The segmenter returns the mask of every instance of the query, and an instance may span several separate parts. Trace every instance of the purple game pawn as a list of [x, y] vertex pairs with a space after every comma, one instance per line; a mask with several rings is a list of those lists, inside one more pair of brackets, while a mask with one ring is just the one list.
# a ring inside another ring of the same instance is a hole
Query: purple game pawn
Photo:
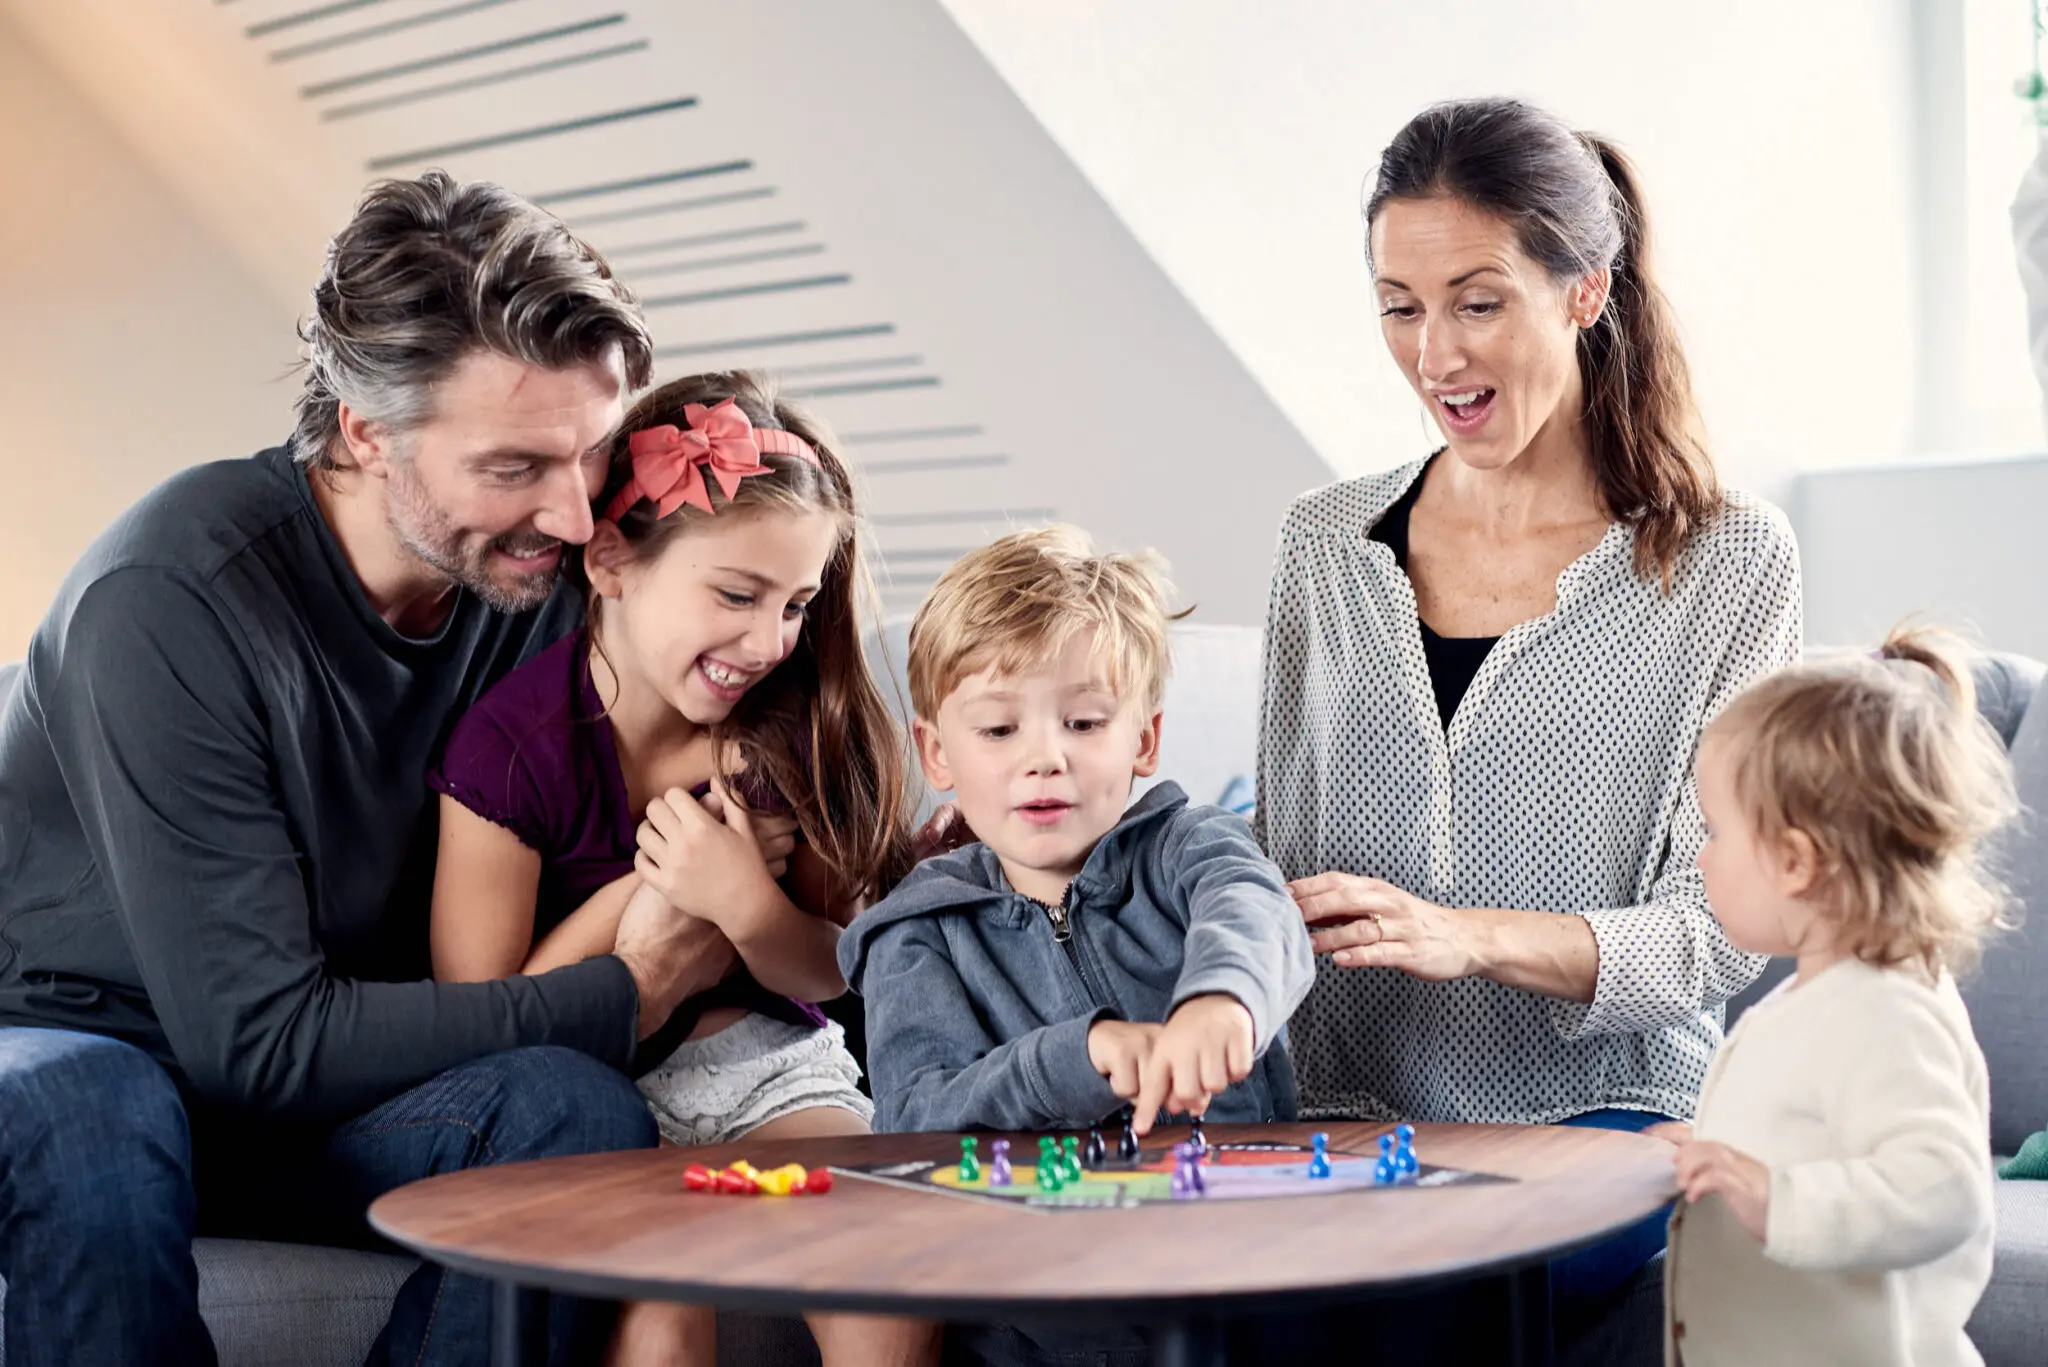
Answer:
[[1177, 1198], [1185, 1199], [1206, 1195], [1206, 1186], [1201, 1170], [1201, 1151], [1190, 1142], [1174, 1146], [1173, 1154], [1177, 1165], [1171, 1181], [1171, 1192]]
[[1006, 1139], [997, 1138], [992, 1145], [992, 1155], [987, 1180], [989, 1186], [1011, 1186], [1013, 1181], [1012, 1165], [1009, 1156], [1010, 1142]]

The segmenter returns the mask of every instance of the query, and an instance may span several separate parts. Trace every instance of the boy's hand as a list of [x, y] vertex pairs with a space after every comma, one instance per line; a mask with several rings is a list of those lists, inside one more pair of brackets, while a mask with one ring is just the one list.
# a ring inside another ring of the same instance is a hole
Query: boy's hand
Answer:
[[1134, 1132], [1146, 1135], [1162, 1105], [1172, 1114], [1203, 1115], [1213, 1095], [1248, 1076], [1254, 1063], [1254, 1022], [1248, 1009], [1235, 998], [1221, 993], [1192, 997], [1175, 1010], [1155, 1040], [1135, 1105]]
[[1760, 1243], [1766, 1241], [1771, 1172], [1760, 1161], [1718, 1142], [1692, 1140], [1681, 1144], [1675, 1158], [1679, 1186], [1688, 1201], [1696, 1203], [1710, 1194], [1720, 1194], [1741, 1225]]
[[1163, 1026], [1106, 1019], [1095, 1022], [1088, 1031], [1087, 1046], [1091, 1065], [1108, 1080], [1115, 1094], [1126, 1100], [1136, 1097], [1140, 1091], [1144, 1069]]

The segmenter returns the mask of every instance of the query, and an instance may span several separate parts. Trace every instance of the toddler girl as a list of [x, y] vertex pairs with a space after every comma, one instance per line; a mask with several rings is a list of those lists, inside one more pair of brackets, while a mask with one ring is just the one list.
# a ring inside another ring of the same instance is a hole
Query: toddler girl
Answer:
[[1668, 1358], [1691, 1367], [1764, 1363], [1974, 1364], [1980, 1361], [1963, 1328], [1991, 1273], [1992, 1239], [1987, 1070], [1951, 974], [1969, 966], [2000, 905], [1976, 864], [1980, 844], [2015, 808], [2010, 771], [1997, 739], [1977, 715], [1968, 671], [1955, 649], [1926, 634], [1895, 635], [1875, 656], [1799, 666], [1769, 678], [1739, 697], [1706, 731], [1697, 762], [1700, 802], [1710, 835], [1698, 861], [1713, 910], [1736, 947], [1797, 958], [1797, 972], [1742, 1017], [1710, 1063], [1691, 1134], [1675, 1134], [1682, 1201], [1671, 1221], [1667, 1280]]

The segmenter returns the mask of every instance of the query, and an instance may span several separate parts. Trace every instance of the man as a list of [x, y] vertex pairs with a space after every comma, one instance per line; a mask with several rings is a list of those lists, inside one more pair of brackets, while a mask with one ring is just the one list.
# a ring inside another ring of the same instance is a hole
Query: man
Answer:
[[[575, 624], [581, 607], [558, 573], [565, 548], [585, 542], [625, 393], [649, 380], [652, 348], [633, 298], [557, 220], [499, 188], [436, 174], [374, 186], [332, 245], [304, 333], [308, 365], [290, 447], [180, 473], [116, 520], [67, 577], [0, 715], [0, 1259], [8, 1366], [214, 1362], [195, 1296], [194, 1229], [361, 1238], [368, 1201], [411, 1179], [483, 1163], [653, 1144], [656, 1130], [623, 1069], [639, 1039], [732, 966], [732, 949], [704, 925], [639, 898], [621, 925], [617, 953], [543, 975], [475, 985], [428, 982], [426, 922], [435, 834], [424, 773], [452, 722], [494, 679]], [[487, 1340], [487, 1287], [425, 1266], [404, 1287], [376, 1355], [410, 1363], [480, 1360]], [[605, 1326], [595, 1308], [565, 1302], [550, 1330], [558, 1355]], [[147, 415], [125, 415], [107, 437], [148, 441]]]

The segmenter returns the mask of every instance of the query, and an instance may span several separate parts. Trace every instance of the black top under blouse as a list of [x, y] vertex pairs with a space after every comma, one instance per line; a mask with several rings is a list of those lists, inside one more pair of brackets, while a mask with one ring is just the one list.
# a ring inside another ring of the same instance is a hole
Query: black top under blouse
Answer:
[[[1418, 619], [1422, 644], [1442, 725], [1448, 730], [1456, 709], [1498, 637], [1443, 637]], [[1408, 569], [1409, 530], [1410, 516], [1428, 473], [1427, 465], [1400, 498], [1390, 506], [1369, 533], [1370, 538], [1388, 545], [1405, 574]]]

